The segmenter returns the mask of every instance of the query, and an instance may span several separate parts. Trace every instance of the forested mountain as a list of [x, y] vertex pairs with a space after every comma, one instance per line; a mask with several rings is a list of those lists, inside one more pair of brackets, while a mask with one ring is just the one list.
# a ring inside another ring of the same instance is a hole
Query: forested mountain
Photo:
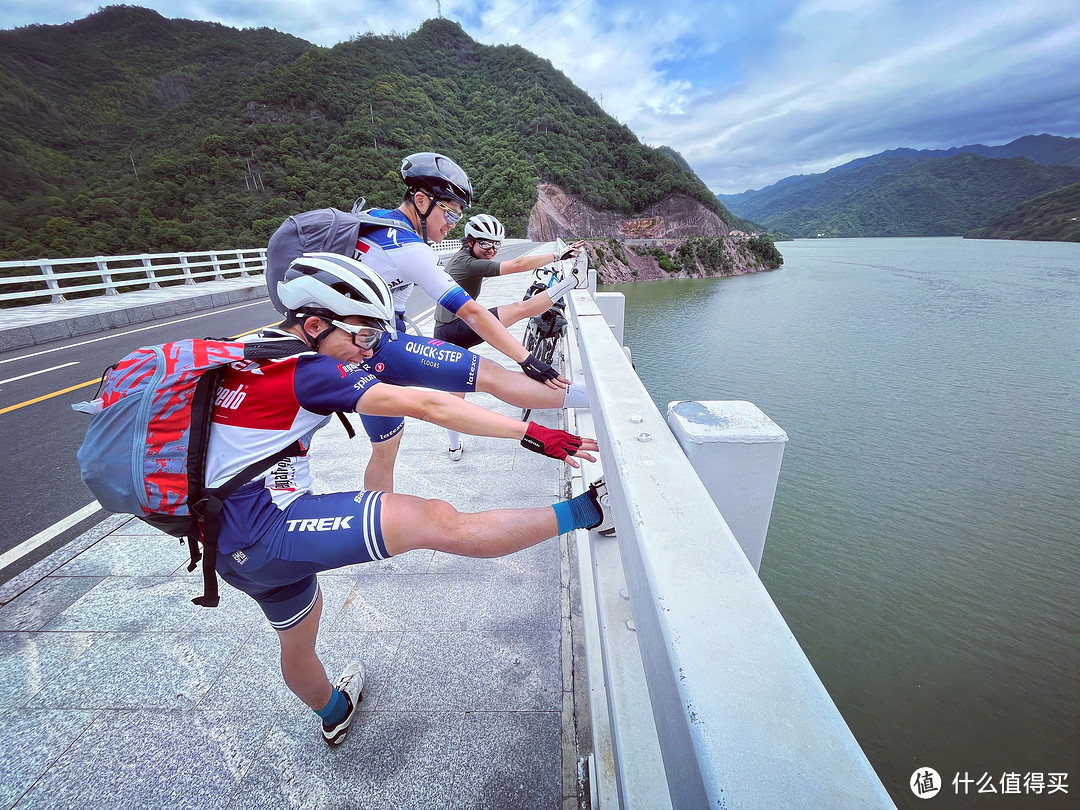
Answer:
[[969, 231], [965, 236], [972, 238], [1007, 239], [1080, 242], [1080, 182], [1039, 196], [995, 217], [984, 227]]
[[764, 223], [772, 230], [799, 236], [875, 236], [958, 235], [987, 222], [991, 217], [1023, 201], [1080, 179], [1080, 139], [1042, 135], [1025, 137], [1000, 147], [972, 146], [937, 151], [900, 149], [853, 161], [822, 174], [790, 177], [763, 189], [735, 195], [720, 195], [720, 199], [736, 214]]
[[360, 195], [372, 205], [397, 206], [403, 191], [397, 169], [404, 154], [428, 150], [448, 153], [468, 171], [478, 195], [476, 209], [500, 216], [513, 234], [523, 235], [539, 180], [550, 180], [591, 207], [632, 215], [678, 192], [698, 200], [729, 222], [735, 220], [693, 172], [661, 149], [648, 148], [546, 61], [517, 46], [480, 46], [455, 23], [435, 18], [408, 36], [361, 36], [327, 49], [270, 29], [238, 30], [211, 23], [166, 19], [152, 10], [114, 5], [77, 22], [59, 26], [31, 26], [0, 33], [0, 259], [77, 256], [262, 245], [287, 214], [320, 206], [348, 207]]

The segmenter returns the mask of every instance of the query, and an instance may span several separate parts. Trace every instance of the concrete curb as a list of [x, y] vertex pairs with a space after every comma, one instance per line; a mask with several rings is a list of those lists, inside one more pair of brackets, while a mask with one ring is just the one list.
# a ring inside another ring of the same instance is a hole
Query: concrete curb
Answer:
[[[4, 311], [4, 324], [0, 327], [0, 351], [23, 348], [149, 321], [262, 298], [267, 296], [262, 278], [258, 277], [241, 286], [232, 283], [227, 287], [219, 286], [214, 290], [188, 292], [188, 288], [168, 288], [151, 293], [147, 292], [131, 293], [119, 296], [86, 299], [55, 304], [36, 305]], [[203, 287], [213, 287], [215, 282], [207, 282]]]

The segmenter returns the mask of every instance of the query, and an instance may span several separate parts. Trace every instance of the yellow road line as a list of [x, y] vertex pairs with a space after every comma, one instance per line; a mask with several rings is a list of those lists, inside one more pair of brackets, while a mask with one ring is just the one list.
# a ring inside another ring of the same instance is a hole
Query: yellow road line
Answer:
[[0, 414], [6, 413], [62, 395], [100, 382], [100, 378], [98, 378], [87, 382], [79, 384], [48, 394], [20, 403], [0, 409]]

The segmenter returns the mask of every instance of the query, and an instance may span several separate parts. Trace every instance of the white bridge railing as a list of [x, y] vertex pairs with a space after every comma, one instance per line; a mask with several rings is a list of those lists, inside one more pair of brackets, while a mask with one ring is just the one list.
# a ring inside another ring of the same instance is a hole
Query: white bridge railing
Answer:
[[[237, 249], [237, 250], [134, 255], [65, 259], [44, 259], [0, 262], [0, 302], [17, 301], [21, 304], [43, 303], [42, 298], [56, 304], [67, 300], [66, 296], [78, 293], [116, 295], [126, 291], [161, 288], [173, 285], [193, 285], [200, 282], [262, 274], [265, 269], [265, 249]], [[17, 270], [30, 271], [19, 275], [8, 275]], [[22, 286], [30, 289], [13, 289]]]
[[[259, 275], [265, 272], [266, 248], [230, 250], [57, 259], [41, 259], [0, 262], [0, 302], [17, 302], [15, 306], [43, 303], [62, 303], [72, 294], [114, 295], [137, 290], [155, 290], [176, 285], [193, 285], [203, 282]], [[445, 240], [434, 247], [439, 254], [457, 251], [462, 245], [461, 240]]]
[[[665, 421], [642, 384], [594, 299], [584, 289], [570, 293], [572, 323], [567, 346], [568, 375], [584, 376], [590, 389], [591, 411], [569, 411], [572, 432], [596, 437], [616, 519], [617, 536], [609, 539], [581, 530], [576, 535], [593, 745], [588, 768], [594, 810], [612, 808], [893, 808], [894, 804]], [[599, 471], [573, 471], [572, 489], [579, 494]]]

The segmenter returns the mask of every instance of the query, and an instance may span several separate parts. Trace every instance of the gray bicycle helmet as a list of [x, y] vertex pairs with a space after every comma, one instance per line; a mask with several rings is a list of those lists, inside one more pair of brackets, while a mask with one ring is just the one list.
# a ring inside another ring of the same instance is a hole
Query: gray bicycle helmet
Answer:
[[299, 316], [313, 316], [338, 319], [353, 315], [370, 319], [396, 338], [395, 317], [392, 295], [385, 281], [378, 273], [357, 260], [333, 253], [306, 253], [291, 262], [282, 281], [277, 284], [277, 292], [282, 306], [288, 313]]
[[473, 195], [471, 183], [465, 171], [451, 159], [441, 154], [430, 152], [421, 152], [406, 157], [402, 160], [401, 173], [402, 178], [409, 191], [418, 190], [429, 194], [439, 200], [454, 200], [464, 207], [472, 205]]
[[501, 222], [494, 216], [486, 214], [479, 214], [470, 218], [465, 227], [464, 231], [465, 237], [501, 242], [505, 236], [505, 229]]

